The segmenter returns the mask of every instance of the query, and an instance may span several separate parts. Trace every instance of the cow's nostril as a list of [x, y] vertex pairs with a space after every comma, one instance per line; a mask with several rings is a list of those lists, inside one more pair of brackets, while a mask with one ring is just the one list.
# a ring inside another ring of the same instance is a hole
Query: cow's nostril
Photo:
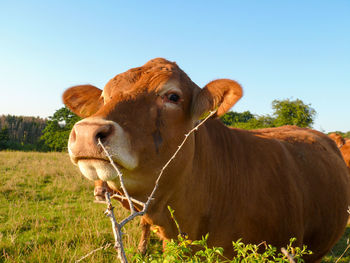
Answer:
[[103, 127], [96, 133], [96, 134], [95, 138], [98, 143], [99, 138], [102, 144], [103, 143], [107, 141], [108, 137], [112, 134], [113, 128], [111, 125], [107, 125]]
[[101, 142], [104, 143], [105, 142], [107, 137], [108, 137], [106, 133], [99, 132], [96, 136], [96, 139], [98, 142], [99, 138]]

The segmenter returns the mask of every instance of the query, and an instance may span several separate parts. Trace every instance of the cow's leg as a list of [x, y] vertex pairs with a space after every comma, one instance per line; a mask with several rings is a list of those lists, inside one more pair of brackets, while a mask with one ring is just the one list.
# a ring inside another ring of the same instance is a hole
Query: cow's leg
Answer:
[[105, 201], [105, 192], [109, 190], [108, 187], [107, 183], [101, 180], [98, 180], [94, 181], [94, 183], [95, 187], [94, 188], [94, 194], [95, 200], [100, 201]]
[[143, 255], [147, 254], [146, 253], [148, 243], [150, 235], [150, 224], [147, 223], [143, 217], [141, 217], [140, 224], [142, 232], [141, 235], [140, 241], [138, 247], [139, 252]]

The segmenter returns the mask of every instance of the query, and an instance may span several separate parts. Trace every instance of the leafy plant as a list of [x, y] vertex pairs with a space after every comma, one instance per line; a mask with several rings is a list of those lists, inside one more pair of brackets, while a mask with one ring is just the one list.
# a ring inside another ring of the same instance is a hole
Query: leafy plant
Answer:
[[[223, 255], [224, 249], [220, 247], [209, 247], [207, 243], [209, 235], [208, 233], [200, 240], [190, 241], [186, 234], [182, 233], [174, 215], [174, 210], [168, 207], [170, 214], [176, 225], [179, 232], [177, 239], [173, 239], [168, 242], [165, 247], [163, 253], [159, 252], [153, 252], [149, 255], [143, 256], [141, 254], [137, 254], [131, 259], [135, 262], [147, 262], [151, 263], [162, 262], [176, 262], [174, 263], [189, 262], [195, 263], [202, 262], [211, 262], [234, 263], [248, 262], [271, 263], [276, 262], [285, 263], [289, 262], [288, 257], [281, 252], [278, 252], [276, 248], [264, 242], [258, 245], [250, 244], [245, 244], [239, 240], [232, 243], [235, 256], [231, 259], [227, 258]], [[305, 255], [313, 253], [307, 249], [305, 245], [301, 248], [292, 246], [296, 239], [291, 237], [289, 245], [287, 243], [286, 251], [293, 256], [294, 262], [305, 262], [302, 258]]]

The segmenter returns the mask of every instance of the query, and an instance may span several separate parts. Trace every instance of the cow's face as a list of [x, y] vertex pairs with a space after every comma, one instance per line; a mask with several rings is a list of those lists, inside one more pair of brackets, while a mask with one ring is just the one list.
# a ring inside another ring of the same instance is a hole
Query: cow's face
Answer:
[[[102, 149], [98, 144], [98, 140], [100, 139], [123, 174], [126, 186], [130, 193], [141, 192], [146, 189], [152, 189], [155, 181], [161, 168], [173, 154], [187, 133], [204, 114], [216, 108], [218, 116], [224, 114], [242, 95], [242, 91], [239, 85], [234, 81], [225, 79], [211, 82], [204, 89], [200, 89], [176, 64], [162, 59], [153, 59], [140, 68], [135, 68], [118, 75], [107, 83], [103, 91], [89, 85], [72, 87], [65, 92], [63, 96], [64, 103], [74, 112], [78, 115], [85, 118], [74, 126], [69, 139], [68, 148], [71, 159], [80, 169], [84, 176], [92, 180], [100, 179], [107, 182], [116, 190], [120, 187], [116, 172], [106, 157]], [[181, 170], [191, 161], [194, 153], [194, 140], [189, 139], [176, 161], [180, 167], [172, 167]]]

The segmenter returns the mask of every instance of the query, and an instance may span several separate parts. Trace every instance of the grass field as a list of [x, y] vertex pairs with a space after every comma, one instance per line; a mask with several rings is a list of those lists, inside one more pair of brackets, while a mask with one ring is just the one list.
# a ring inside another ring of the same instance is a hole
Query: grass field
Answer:
[[[0, 174], [1, 178], [0, 191], [0, 262], [74, 262], [93, 250], [114, 242], [112, 231], [109, 219], [104, 216], [105, 205], [93, 203], [93, 182], [87, 180], [81, 176], [77, 168], [71, 164], [67, 154], [63, 153], [9, 152], [0, 152]], [[136, 251], [140, 233], [138, 225], [140, 220], [136, 220], [125, 227], [125, 243], [130, 255]], [[110, 247], [104, 250], [99, 250], [82, 262], [112, 262], [116, 260], [116, 252]], [[324, 262], [334, 262], [343, 252], [347, 245], [347, 240], [350, 236], [350, 232], [348, 228], [345, 235], [326, 258]], [[126, 211], [116, 204], [115, 212], [118, 219], [126, 216]], [[350, 262], [350, 252], [347, 252], [339, 262]], [[153, 240], [150, 251], [160, 247], [158, 242]]]

